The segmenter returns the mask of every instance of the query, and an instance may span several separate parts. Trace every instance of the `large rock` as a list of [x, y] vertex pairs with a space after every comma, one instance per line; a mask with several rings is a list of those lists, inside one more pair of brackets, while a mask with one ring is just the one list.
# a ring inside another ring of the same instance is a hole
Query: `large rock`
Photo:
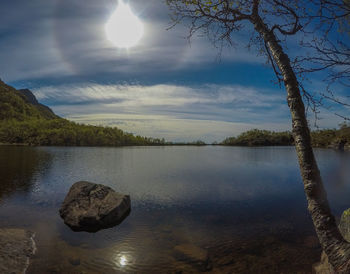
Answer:
[[[323, 251], [321, 255], [321, 261], [313, 266], [313, 270], [315, 274], [333, 274], [335, 273], [332, 267], [328, 262], [328, 258], [324, 251]], [[343, 212], [339, 225], [339, 229], [342, 235], [346, 241], [350, 242], [350, 209], [348, 209]]]
[[0, 273], [5, 274], [21, 274], [25, 272], [29, 265], [29, 261], [36, 251], [33, 233], [22, 229], [0, 229]]
[[61, 216], [64, 220], [65, 223], [75, 231], [82, 231], [95, 232], [101, 229], [113, 227], [121, 222], [129, 214], [131, 205], [130, 204], [130, 197], [116, 192], [109, 187], [88, 182], [81, 181], [74, 184], [70, 189], [59, 211]]

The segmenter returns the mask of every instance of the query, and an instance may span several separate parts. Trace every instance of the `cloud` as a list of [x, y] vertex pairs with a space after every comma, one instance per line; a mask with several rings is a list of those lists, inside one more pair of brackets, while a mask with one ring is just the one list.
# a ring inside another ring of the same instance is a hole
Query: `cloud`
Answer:
[[42, 0], [24, 1], [15, 0], [3, 2], [0, 5], [2, 12], [0, 19], [0, 36], [1, 40], [0, 47], [0, 77], [8, 81], [35, 78], [41, 78], [54, 75], [69, 75], [70, 71], [65, 64], [61, 62], [52, 37], [52, 20], [50, 17], [54, 6], [52, 1], [40, 1]]
[[[274, 76], [259, 65], [264, 61], [244, 48], [247, 38], [244, 34], [234, 37], [238, 49], [225, 48], [222, 53], [220, 63], [217, 59], [218, 50], [211, 45], [206, 37], [194, 37], [190, 45], [185, 37], [189, 30], [180, 25], [170, 31], [166, 30], [169, 24], [168, 10], [163, 0], [129, 0], [133, 10], [145, 24], [145, 36], [137, 47], [126, 50], [118, 50], [106, 38], [104, 26], [117, 4], [117, 0], [87, 0], [83, 1], [57, 0], [50, 1], [42, 0], [13, 0], [0, 2], [2, 13], [0, 20], [0, 77], [7, 81], [21, 81], [20, 86], [24, 86], [24, 80], [37, 80], [34, 91], [41, 102], [50, 106], [59, 114], [76, 121], [95, 124], [115, 125], [127, 131], [142, 135], [166, 138], [170, 140], [189, 140], [203, 139], [207, 141], [218, 141], [251, 128], [260, 128], [282, 130], [290, 128], [290, 116], [285, 100], [285, 92], [266, 83]], [[341, 120], [327, 109], [321, 113], [320, 126], [335, 127]], [[315, 81], [307, 86], [309, 90], [324, 90], [324, 83]], [[348, 110], [332, 105], [334, 111], [348, 117]], [[347, 89], [340, 92], [341, 98], [347, 100]], [[223, 84], [204, 84], [213, 83], [243, 83], [243, 85]], [[290, 51], [297, 53], [296, 47], [292, 46]], [[82, 84], [61, 84], [70, 82]], [[231, 64], [240, 64], [237, 68]], [[95, 81], [100, 84], [94, 84], [89, 81]], [[50, 82], [57, 84], [50, 86]]]
[[169, 140], [186, 141], [201, 139], [208, 141], [222, 140], [226, 137], [238, 134], [244, 130], [252, 128], [289, 129], [288, 116], [288, 111], [283, 93], [277, 95], [274, 91], [241, 86], [208, 84], [195, 86], [171, 85], [112, 85], [90, 84], [74, 85], [48, 86], [33, 90], [38, 99], [43, 103], [52, 107], [58, 114], [77, 122], [102, 125], [115, 126], [132, 133], [146, 136], [163, 137]]
[[[39, 101], [52, 107], [55, 112], [62, 116], [77, 122], [98, 125], [116, 126], [126, 131], [140, 135], [161, 138], [174, 141], [191, 141], [200, 139], [211, 142], [220, 141], [227, 137], [236, 135], [246, 130], [254, 128], [273, 130], [289, 130], [292, 126], [284, 91], [280, 89], [266, 89], [246, 86], [207, 84], [189, 86], [168, 84], [150, 85], [127, 84], [121, 85], [109, 84], [84, 83], [67, 85], [41, 87], [33, 90]], [[317, 125], [322, 128], [334, 128], [343, 120], [333, 114], [336, 112], [345, 116], [350, 112], [345, 108], [334, 108], [330, 109], [322, 109]], [[311, 111], [308, 117], [312, 127], [314, 124], [314, 117]]]
[[[109, 17], [117, 5], [117, 1], [103, 0], [96, 2], [95, 0], [77, 1], [64, 0], [56, 1], [36, 0], [28, 2], [17, 0], [12, 3], [0, 3], [4, 16], [0, 17], [0, 34], [2, 41], [0, 48], [0, 75], [7, 81], [12, 81], [66, 77], [87, 77], [109, 73], [120, 79], [127, 77], [137, 77], [147, 75], [158, 76], [187, 68], [201, 68], [205, 66], [212, 66], [217, 60], [218, 50], [213, 48], [205, 37], [195, 37], [190, 45], [185, 38], [188, 31], [184, 26], [179, 26], [169, 31], [165, 30], [170, 26], [167, 6], [163, 1], [149, 0], [147, 2], [139, 0], [130, 1], [131, 6], [145, 24], [145, 35], [139, 45], [128, 50], [120, 50], [114, 47], [106, 38], [104, 27]], [[264, 61], [243, 48], [239, 50], [231, 49], [223, 49], [221, 62], [260, 63]], [[242, 38], [237, 38], [238, 45]]]
[[[74, 105], [77, 111], [88, 114], [91, 107], [101, 105], [105, 113], [115, 113], [116, 108], [120, 112], [130, 112], [134, 114], [153, 113], [170, 113], [174, 116], [179, 116], [183, 115], [190, 116], [212, 116], [214, 115], [223, 116], [222, 113], [226, 111], [252, 111], [256, 112], [257, 109], [263, 110], [267, 116], [271, 110], [275, 113], [284, 102], [284, 95], [261, 89], [260, 91], [252, 87], [248, 87], [229, 85], [218, 85], [210, 84], [194, 86], [168, 85], [164, 84], [147, 86], [141, 85], [113, 85], [91, 84], [82, 84], [80, 85], [67, 85], [42, 87], [34, 90], [35, 94], [40, 101], [53, 107], [59, 110], [64, 114], [64, 109], [68, 106]], [[233, 116], [224, 119], [237, 119]], [[246, 114], [241, 113], [240, 118]]]
[[184, 119], [177, 119], [170, 116], [152, 115], [112, 114], [98, 114], [100, 115], [91, 114], [87, 115], [74, 115], [66, 117], [69, 119], [80, 123], [96, 125], [100, 125], [115, 126], [131, 133], [139, 135], [155, 137], [177, 142], [188, 141], [203, 140], [207, 142], [222, 141], [225, 137], [235, 136], [247, 130], [254, 128], [264, 129], [268, 128], [272, 130], [289, 130], [289, 125], [285, 123], [239, 123], [214, 120]]
[[94, 84], [86, 83], [88, 84], [52, 86], [42, 87], [34, 90], [39, 100], [54, 100], [57, 104], [60, 102], [87, 103], [91, 101], [96, 103], [101, 102], [107, 102], [110, 104], [116, 103], [141, 106], [149, 105], [153, 106], [158, 105], [168, 105], [181, 106], [185, 104], [203, 103], [238, 104], [241, 106], [270, 106], [276, 102], [280, 102], [284, 100], [284, 94], [279, 95], [273, 92], [261, 89], [260, 91], [252, 87], [246, 87], [235, 85], [221, 85], [209, 84], [194, 86], [171, 85], [163, 84], [147, 86], [141, 85], [112, 85]]

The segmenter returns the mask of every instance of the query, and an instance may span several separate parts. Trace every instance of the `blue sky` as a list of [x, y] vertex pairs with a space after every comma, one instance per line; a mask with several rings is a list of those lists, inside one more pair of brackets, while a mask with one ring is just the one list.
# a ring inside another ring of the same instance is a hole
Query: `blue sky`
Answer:
[[[41, 102], [51, 107], [55, 112], [63, 117], [82, 123], [115, 126], [132, 133], [148, 136], [165, 138], [172, 141], [188, 141], [200, 139], [210, 142], [222, 140], [226, 137], [233, 136], [252, 128], [276, 130], [289, 130], [291, 123], [283, 89], [273, 83], [275, 79], [273, 72], [262, 57], [257, 55], [254, 51], [250, 52], [245, 48], [246, 33], [234, 36], [236, 48], [225, 48], [219, 58], [216, 48], [208, 42], [206, 38], [197, 36], [189, 43], [186, 38], [187, 30], [183, 25], [167, 31], [170, 25], [169, 12], [162, 0], [129, 0], [132, 10], [144, 24], [145, 33], [137, 46], [127, 49], [119, 49], [108, 40], [105, 33], [105, 25], [117, 6], [117, 0], [30, 0], [5, 0], [0, 2], [0, 78], [17, 88], [30, 88]], [[333, 114], [334, 110], [344, 115], [349, 114], [345, 108], [323, 109], [318, 123], [319, 127], [336, 127], [342, 120]], [[313, 77], [306, 85], [311, 93], [325, 88], [321, 78]], [[347, 91], [340, 87], [340, 94], [346, 95]]]

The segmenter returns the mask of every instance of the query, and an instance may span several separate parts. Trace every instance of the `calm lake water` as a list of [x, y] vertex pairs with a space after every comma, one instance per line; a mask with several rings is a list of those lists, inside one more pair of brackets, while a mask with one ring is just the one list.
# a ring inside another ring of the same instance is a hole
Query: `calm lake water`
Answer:
[[[212, 273], [310, 273], [312, 264], [319, 260], [320, 250], [308, 213], [294, 148], [290, 147], [243, 148], [237, 147], [148, 147], [102, 148], [14, 147], [0, 146], [0, 226], [25, 228], [35, 232], [38, 250], [27, 273], [182, 273], [195, 273], [199, 271], [194, 263], [178, 258], [173, 251], [175, 246], [187, 243], [208, 250], [213, 266]], [[107, 185], [120, 192], [130, 194], [132, 202], [132, 211], [120, 226], [94, 233], [73, 232], [63, 222], [58, 213], [60, 205], [72, 184], [80, 179]], [[350, 153], [318, 149], [316, 154], [334, 214], [339, 216], [343, 210], [350, 207]]]

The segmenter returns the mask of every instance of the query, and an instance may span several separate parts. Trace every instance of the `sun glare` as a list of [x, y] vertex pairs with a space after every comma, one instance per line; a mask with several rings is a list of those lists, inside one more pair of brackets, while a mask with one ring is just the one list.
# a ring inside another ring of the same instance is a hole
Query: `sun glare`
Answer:
[[123, 48], [129, 48], [135, 46], [139, 42], [142, 37], [144, 32], [144, 28], [142, 23], [138, 17], [132, 13], [129, 5], [124, 3], [122, 0], [119, 0], [117, 9], [112, 15], [105, 27], [106, 33], [108, 40], [112, 42], [116, 47]]

